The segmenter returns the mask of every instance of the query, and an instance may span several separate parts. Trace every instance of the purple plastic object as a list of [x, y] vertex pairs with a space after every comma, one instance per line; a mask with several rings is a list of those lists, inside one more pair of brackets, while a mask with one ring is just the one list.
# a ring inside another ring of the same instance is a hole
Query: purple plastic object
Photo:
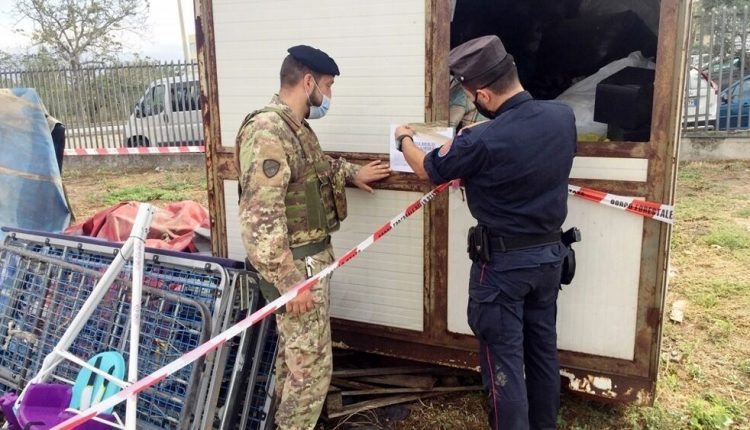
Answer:
[[[94, 420], [91, 420], [87, 422], [78, 426], [77, 429], [82, 430], [111, 430], [115, 428], [104, 423], [98, 422]], [[56, 423], [63, 422], [69, 418], [73, 417], [76, 413], [68, 411], [59, 412]], [[109, 414], [101, 413], [97, 415], [97, 419], [98, 418], [112, 422], [116, 422], [114, 416]]]
[[29, 428], [36, 430], [51, 428], [54, 424], [58, 423], [58, 414], [69, 406], [72, 394], [72, 390], [70, 386], [58, 384], [34, 384], [29, 386], [23, 399], [19, 406], [16, 414], [18, 421], [22, 428], [27, 428], [28, 424], [39, 423]]
[[16, 417], [13, 409], [18, 396], [15, 392], [8, 392], [0, 397], [0, 408], [6, 421], [8, 425], [9, 430], [15, 430], [22, 429]]
[[[9, 430], [47, 430], [73, 416], [74, 412], [65, 410], [69, 407], [72, 394], [72, 388], [66, 385], [54, 384], [34, 384], [29, 386], [16, 414], [13, 413], [13, 406], [17, 398], [16, 393], [7, 393], [0, 398], [0, 404], [9, 426]], [[81, 430], [108, 430], [113, 428], [109, 425], [92, 420], [78, 427]], [[114, 416], [107, 414], [98, 414], [99, 418], [110, 421], [115, 422]]]

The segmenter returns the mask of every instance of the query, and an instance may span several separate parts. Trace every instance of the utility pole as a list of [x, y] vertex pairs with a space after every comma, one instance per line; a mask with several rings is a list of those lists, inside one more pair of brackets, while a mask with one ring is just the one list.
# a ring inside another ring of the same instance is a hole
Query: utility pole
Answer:
[[189, 50], [186, 31], [185, 28], [183, 15], [182, 4], [182, 0], [175, 0], [177, 1], [180, 26], [182, 41], [184, 60], [186, 62], [190, 61], [189, 55]]

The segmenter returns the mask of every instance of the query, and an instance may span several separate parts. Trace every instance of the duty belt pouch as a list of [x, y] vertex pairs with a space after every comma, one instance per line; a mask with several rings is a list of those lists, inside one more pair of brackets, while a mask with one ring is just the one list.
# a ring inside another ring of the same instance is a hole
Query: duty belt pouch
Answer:
[[327, 228], [327, 223], [325, 209], [322, 200], [320, 180], [315, 176], [308, 179], [305, 183], [305, 194], [308, 223], [308, 229]]
[[[313, 164], [318, 181], [318, 196], [324, 212], [325, 225], [329, 233], [337, 231], [340, 225], [341, 216], [338, 212], [336, 193], [336, 180], [332, 173], [330, 163], [324, 159]], [[347, 214], [343, 213], [344, 217]]]
[[581, 241], [581, 235], [580, 230], [576, 227], [572, 227], [572, 228], [563, 233], [562, 232], [561, 241], [568, 249], [568, 253], [563, 261], [561, 277], [560, 281], [562, 285], [569, 285], [572, 281], [575, 275], [576, 269], [576, 261], [575, 252], [571, 244]]
[[[334, 191], [335, 187], [329, 177], [324, 176], [319, 178], [320, 189], [319, 192], [326, 211], [325, 215], [328, 231], [332, 232], [337, 230], [339, 226], [339, 219], [336, 213], [337, 208], [335, 204], [335, 200]], [[329, 216], [332, 212], [335, 216]]]
[[569, 285], [572, 281], [575, 275], [576, 267], [576, 260], [575, 253], [574, 249], [570, 246], [568, 246], [568, 253], [563, 261], [561, 277], [560, 283], [564, 285]]
[[[267, 281], [266, 281], [264, 277], [259, 275], [259, 288], [264, 299], [269, 303], [275, 300], [281, 296], [280, 292], [278, 290], [274, 285]], [[276, 311], [276, 313], [285, 313], [285, 306]], [[247, 268], [253, 267], [246, 258], [245, 263]]]
[[482, 261], [487, 263], [490, 259], [490, 253], [491, 251], [489, 243], [489, 235], [486, 226], [482, 225], [478, 225], [475, 227], [470, 227], [468, 235], [468, 244], [467, 251], [471, 260], [475, 262]]

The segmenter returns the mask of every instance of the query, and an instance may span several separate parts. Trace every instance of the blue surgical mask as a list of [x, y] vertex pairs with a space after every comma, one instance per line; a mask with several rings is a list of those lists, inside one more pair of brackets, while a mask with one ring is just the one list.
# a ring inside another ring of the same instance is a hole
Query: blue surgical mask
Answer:
[[323, 94], [323, 100], [320, 106], [311, 106], [310, 109], [309, 119], [318, 119], [324, 117], [328, 111], [330, 107], [330, 98]]
[[323, 96], [323, 100], [319, 106], [313, 106], [310, 100], [310, 96], [311, 95], [307, 94], [308, 98], [308, 102], [311, 104], [308, 119], [318, 119], [324, 117], [327, 113], [330, 107], [331, 101], [329, 97], [322, 93], [319, 88], [317, 82], [314, 81], [316, 86]]

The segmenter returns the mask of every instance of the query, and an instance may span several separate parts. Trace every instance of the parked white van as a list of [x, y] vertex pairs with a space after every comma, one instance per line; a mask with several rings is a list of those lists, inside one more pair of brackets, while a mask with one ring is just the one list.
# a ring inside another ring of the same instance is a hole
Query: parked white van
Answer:
[[155, 146], [202, 145], [204, 140], [198, 79], [193, 76], [183, 76], [156, 80], [150, 83], [144, 95], [135, 106], [124, 128], [124, 142], [127, 147], [146, 146]]
[[684, 122], [687, 127], [706, 128], [712, 129], [716, 126], [718, 93], [718, 86], [713, 80], [709, 80], [708, 75], [704, 72], [700, 72], [696, 67], [690, 67], [686, 78], [688, 90], [687, 97], [685, 101], [686, 107], [684, 111]]

